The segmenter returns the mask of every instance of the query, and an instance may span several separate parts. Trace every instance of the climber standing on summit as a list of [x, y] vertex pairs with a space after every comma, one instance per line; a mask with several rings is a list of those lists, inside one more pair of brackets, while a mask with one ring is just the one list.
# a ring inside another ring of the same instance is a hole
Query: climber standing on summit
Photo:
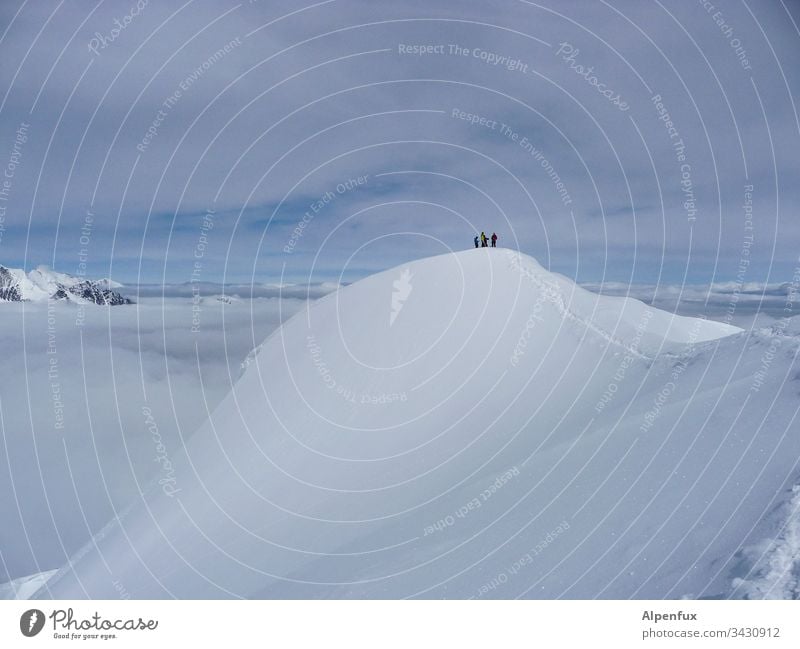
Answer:
[[479, 239], [478, 235], [475, 235], [474, 240], [474, 244], [475, 248], [478, 248], [479, 246]]
[[493, 233], [491, 237], [491, 247], [496, 247], [496, 242], [498, 237], [497, 237], [496, 233]]
[[481, 246], [482, 247], [488, 247], [487, 240], [487, 236], [486, 238], [485, 232], [482, 231], [480, 236]]

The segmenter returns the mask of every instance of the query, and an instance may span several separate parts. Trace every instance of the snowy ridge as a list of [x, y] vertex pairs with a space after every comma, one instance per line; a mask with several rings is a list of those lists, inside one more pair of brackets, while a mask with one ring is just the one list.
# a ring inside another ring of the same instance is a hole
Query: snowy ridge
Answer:
[[[114, 579], [133, 597], [366, 598], [406, 597], [641, 598], [732, 596], [736, 551], [754, 538], [775, 538], [774, 525], [765, 514], [778, 490], [797, 472], [800, 439], [787, 433], [797, 407], [795, 324], [787, 323], [778, 353], [771, 352], [775, 337], [750, 335], [721, 323], [675, 316], [631, 299], [594, 295], [543, 269], [534, 259], [500, 250], [478, 249], [421, 260], [373, 275], [320, 299], [294, 315], [251, 353], [231, 393], [171, 459], [177, 492], [167, 493], [155, 480], [122, 521], [113, 520], [34, 597], [115, 597]], [[405, 298], [392, 321], [392, 295], [405, 276]], [[776, 556], [785, 557], [794, 542], [789, 533]], [[771, 398], [752, 398], [755, 388]]]
[[584, 326], [611, 343], [624, 349], [629, 353], [638, 358], [647, 359], [647, 355], [640, 353], [634, 345], [629, 345], [598, 326], [591, 320], [584, 319], [568, 308], [563, 295], [559, 292], [557, 284], [553, 281], [544, 280], [530, 268], [522, 265], [520, 254], [508, 251], [511, 267], [517, 270], [538, 287], [544, 296], [555, 304], [560, 315], [571, 320], [576, 323]]
[[[647, 359], [664, 350], [663, 342], [669, 349], [671, 343], [697, 343], [741, 332], [740, 328], [722, 323], [664, 313], [649, 307], [637, 299], [628, 297], [600, 296], [582, 288], [563, 276], [546, 271], [533, 259], [520, 253], [508, 250], [507, 254], [511, 266], [536, 285], [543, 294], [556, 305], [561, 316], [569, 319], [638, 358]], [[632, 345], [615, 332], [628, 333], [630, 324], [635, 318], [641, 320], [651, 318], [654, 313], [658, 314], [655, 321], [648, 323], [648, 329], [655, 330], [659, 334], [658, 347], [646, 345], [652, 349], [651, 355], [639, 351], [638, 345]]]

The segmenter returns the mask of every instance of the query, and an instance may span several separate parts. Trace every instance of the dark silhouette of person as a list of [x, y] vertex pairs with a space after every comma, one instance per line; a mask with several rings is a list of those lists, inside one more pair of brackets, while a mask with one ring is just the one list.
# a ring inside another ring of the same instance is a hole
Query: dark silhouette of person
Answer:
[[481, 247], [488, 247], [487, 240], [487, 236], [486, 238], [485, 232], [481, 232], [480, 239], [481, 243]]
[[496, 247], [496, 242], [498, 237], [497, 237], [496, 233], [493, 233], [491, 237], [491, 247]]
[[474, 238], [474, 244], [475, 248], [478, 248], [479, 246], [479, 238], [477, 234]]

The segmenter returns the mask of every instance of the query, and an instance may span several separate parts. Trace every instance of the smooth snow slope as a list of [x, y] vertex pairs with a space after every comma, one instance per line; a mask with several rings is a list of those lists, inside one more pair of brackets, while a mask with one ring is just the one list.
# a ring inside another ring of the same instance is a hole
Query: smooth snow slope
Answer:
[[[795, 337], [745, 333], [724, 324], [677, 317], [629, 299], [596, 296], [543, 269], [532, 258], [509, 251], [479, 249], [422, 260], [368, 278], [317, 301], [270, 336], [231, 393], [172, 461], [177, 494], [166, 494], [158, 484], [108, 526], [36, 594], [40, 597], [116, 598], [120, 585], [132, 597], [554, 597], [591, 598], [736, 596], [735, 586], [757, 582], [769, 592], [769, 570], [758, 564], [751, 549], [786, 528], [786, 510], [797, 477], [800, 446], [794, 418], [799, 405]], [[754, 392], [754, 376], [773, 340], [780, 341]]]

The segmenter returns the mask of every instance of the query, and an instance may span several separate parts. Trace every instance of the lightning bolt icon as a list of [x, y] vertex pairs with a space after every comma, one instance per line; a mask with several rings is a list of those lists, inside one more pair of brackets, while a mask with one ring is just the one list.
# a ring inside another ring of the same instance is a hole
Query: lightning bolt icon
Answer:
[[37, 613], [36, 611], [33, 611], [29, 619], [29, 631], [31, 631], [36, 623], [38, 618]]

